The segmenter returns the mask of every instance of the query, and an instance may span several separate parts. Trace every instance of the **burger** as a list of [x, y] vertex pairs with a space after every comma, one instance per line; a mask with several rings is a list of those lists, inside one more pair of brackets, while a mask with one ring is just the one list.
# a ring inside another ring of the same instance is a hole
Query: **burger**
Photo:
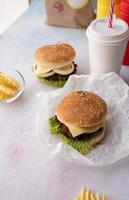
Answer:
[[102, 98], [95, 94], [91, 92], [85, 91], [74, 91], [63, 98], [63, 99], [59, 104], [56, 109], [55, 116], [51, 117], [49, 120], [50, 130], [52, 135], [56, 135], [65, 143], [69, 145], [77, 151], [83, 155], [85, 155], [89, 153], [96, 144], [97, 144], [104, 138], [105, 134], [105, 119], [107, 112], [107, 107], [106, 103]]
[[43, 46], [37, 49], [35, 56], [36, 63], [34, 67], [33, 66], [33, 70], [39, 80], [42, 82], [52, 86], [61, 87], [65, 84], [70, 75], [75, 74], [76, 72], [77, 65], [74, 62], [74, 61], [76, 54], [75, 50], [71, 45], [64, 43], [58, 43], [56, 44]]

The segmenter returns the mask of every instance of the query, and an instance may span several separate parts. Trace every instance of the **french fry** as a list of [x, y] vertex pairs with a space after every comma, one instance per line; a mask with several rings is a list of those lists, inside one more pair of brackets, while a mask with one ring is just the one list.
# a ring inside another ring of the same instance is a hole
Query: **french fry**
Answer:
[[102, 200], [106, 200], [106, 196], [104, 194], [102, 197]]
[[95, 195], [95, 200], [101, 200], [99, 194], [97, 192]]
[[84, 187], [81, 192], [81, 200], [85, 200], [86, 198], [86, 189]]
[[90, 200], [90, 193], [91, 193], [89, 189], [87, 189], [86, 192], [86, 200]]
[[3, 84], [7, 86], [8, 87], [9, 87], [14, 90], [18, 90], [20, 86], [21, 85], [17, 82], [19, 81], [17, 81], [11, 77], [3, 73], [0, 73], [0, 84]]
[[77, 195], [76, 200], [81, 200], [81, 198], [82, 197], [78, 196]]
[[11, 88], [8, 87], [4, 85], [0, 84], [0, 92], [6, 94], [4, 95], [8, 95], [10, 97], [14, 96], [16, 93], [16, 91], [11, 89]]
[[90, 199], [91, 200], [95, 200], [94, 194], [91, 192]]
[[[80, 199], [77, 200], [91, 200], [91, 191], [89, 189], [83, 188], [80, 195]], [[94, 200], [94, 199], [93, 198], [93, 200]]]
[[97, 192], [94, 196], [94, 193], [91, 191], [89, 190], [91, 189], [83, 188], [81, 192], [76, 198], [76, 200], [107, 200], [106, 196], [103, 194], [101, 197]]
[[6, 100], [10, 98], [10, 96], [1, 92], [0, 93], [0, 100]]

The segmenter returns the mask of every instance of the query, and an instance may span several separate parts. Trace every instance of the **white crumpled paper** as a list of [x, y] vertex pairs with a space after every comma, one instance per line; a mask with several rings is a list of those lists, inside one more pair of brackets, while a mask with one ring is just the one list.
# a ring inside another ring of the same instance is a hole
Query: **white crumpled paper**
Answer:
[[[40, 111], [37, 122], [37, 133], [39, 138], [41, 142], [42, 151], [47, 152], [48, 156], [52, 157], [58, 156], [65, 157], [66, 159], [79, 164], [87, 166], [102, 166], [111, 164], [129, 155], [129, 87], [119, 76], [114, 73], [110, 73], [103, 75], [99, 76], [89, 75], [80, 75], [82, 76], [75, 75], [71, 76], [67, 82], [64, 88], [58, 89], [54, 91], [50, 92], [46, 94], [43, 93], [41, 97], [42, 104], [41, 105]], [[91, 91], [101, 96], [106, 102], [108, 106], [108, 113], [106, 119], [106, 130], [107, 134], [105, 138], [102, 143], [96, 146], [89, 155], [83, 156], [79, 154], [76, 150], [65, 144], [56, 136], [52, 136], [49, 129], [48, 119], [54, 115], [56, 107], [62, 98], [70, 92], [76, 90], [86, 90]]]

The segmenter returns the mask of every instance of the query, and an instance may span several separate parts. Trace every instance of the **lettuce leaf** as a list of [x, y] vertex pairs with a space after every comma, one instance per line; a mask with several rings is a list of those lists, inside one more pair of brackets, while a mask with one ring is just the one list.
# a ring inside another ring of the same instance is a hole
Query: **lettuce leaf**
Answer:
[[64, 135], [61, 135], [60, 133], [60, 137], [61, 139], [64, 143], [69, 145], [78, 151], [80, 154], [85, 155], [89, 154], [91, 152], [92, 146], [90, 145], [91, 144], [86, 141], [88, 140], [76, 140], [73, 138], [69, 138]]
[[78, 140], [73, 138], [69, 138], [64, 135], [60, 134], [60, 123], [56, 120], [55, 116], [51, 118], [50, 117], [49, 122], [50, 130], [52, 135], [58, 135], [62, 141], [66, 144], [67, 144], [73, 148], [81, 154], [84, 155], [89, 154], [92, 148], [93, 147], [89, 144], [91, 143], [87, 141], [90, 141], [85, 138], [84, 140]]
[[60, 132], [60, 124], [56, 121], [55, 117], [53, 117], [49, 119], [49, 123], [50, 129], [52, 135], [58, 135]]
[[54, 87], [63, 87], [65, 85], [66, 81], [62, 80], [49, 80], [45, 78], [41, 77], [38, 77], [38, 80], [43, 83], [47, 84]]

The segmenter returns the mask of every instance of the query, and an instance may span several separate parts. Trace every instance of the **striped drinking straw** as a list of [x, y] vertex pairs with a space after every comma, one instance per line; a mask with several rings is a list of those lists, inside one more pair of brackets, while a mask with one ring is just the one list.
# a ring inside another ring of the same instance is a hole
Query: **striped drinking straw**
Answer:
[[112, 28], [113, 15], [114, 9], [114, 0], [111, 0], [110, 7], [110, 9], [108, 21], [108, 27], [111, 28]]

